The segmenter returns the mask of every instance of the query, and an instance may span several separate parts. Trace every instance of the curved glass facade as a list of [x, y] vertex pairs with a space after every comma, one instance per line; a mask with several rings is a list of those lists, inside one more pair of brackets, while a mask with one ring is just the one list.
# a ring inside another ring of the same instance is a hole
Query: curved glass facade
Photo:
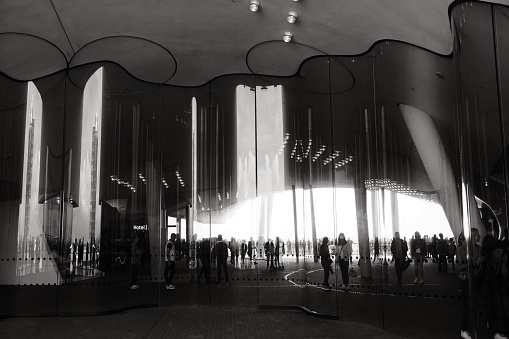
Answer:
[[116, 64], [104, 62], [84, 65], [27, 83], [0, 76], [0, 160], [0, 272], [1, 316], [92, 314], [141, 306], [194, 305], [225, 307], [297, 307], [328, 318], [367, 322], [400, 334], [427, 336], [439, 323], [441, 336], [452, 337], [460, 329], [483, 334], [507, 331], [507, 280], [494, 269], [496, 248], [507, 250], [507, 185], [506, 118], [503, 104], [509, 100], [508, 42], [502, 36], [509, 31], [509, 8], [481, 3], [456, 4], [450, 16], [456, 43], [453, 55], [446, 57], [400, 42], [382, 40], [361, 56], [316, 56], [304, 62], [295, 76], [225, 75], [197, 88], [156, 85], [138, 81]]

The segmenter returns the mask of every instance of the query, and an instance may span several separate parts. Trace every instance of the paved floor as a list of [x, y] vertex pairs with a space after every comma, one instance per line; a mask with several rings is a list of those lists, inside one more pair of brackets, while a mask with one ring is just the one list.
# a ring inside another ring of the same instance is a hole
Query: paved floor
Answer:
[[[229, 265], [230, 287], [212, 285], [197, 285], [193, 272], [179, 262], [175, 279], [176, 290], [166, 290], [162, 278], [152, 276], [146, 266], [139, 273], [141, 289], [129, 290], [130, 270], [113, 272], [103, 277], [76, 282], [72, 285], [18, 286], [0, 286], [0, 295], [3, 305], [0, 309], [0, 337], [43, 335], [60, 331], [65, 336], [69, 324], [78, 326], [72, 337], [79, 335], [85, 337], [108, 332], [109, 325], [117, 331], [115, 337], [154, 337], [170, 335], [174, 337], [201, 338], [228, 335], [236, 337], [236, 331], [255, 338], [272, 336], [287, 337], [390, 337], [401, 336], [415, 338], [453, 338], [458, 336], [462, 303], [458, 290], [459, 280], [456, 274], [436, 274], [436, 265], [430, 261], [425, 265], [425, 285], [413, 284], [413, 266], [404, 273], [403, 284], [397, 284], [393, 264], [388, 267], [389, 278], [384, 278], [381, 263], [373, 264], [373, 277], [369, 279], [359, 277], [351, 278], [349, 291], [344, 290], [341, 275], [337, 269], [329, 280], [332, 289], [323, 289], [323, 269], [311, 259], [298, 264], [291, 260], [286, 261], [284, 270], [269, 271], [263, 261], [258, 265]], [[308, 310], [339, 319], [327, 320], [310, 316], [300, 311], [258, 310], [259, 306], [282, 306], [305, 306]], [[97, 317], [92, 315], [111, 312], [126, 312]], [[217, 277], [216, 268], [212, 267], [212, 278]], [[141, 306], [153, 308], [133, 310]], [[354, 270], [360, 271], [354, 260]], [[480, 314], [480, 324], [484, 320]], [[9, 318], [21, 316], [28, 318]]]
[[240, 309], [232, 309], [209, 307], [176, 306], [133, 310], [117, 314], [86, 317], [48, 317], [7, 319], [0, 322], [0, 338], [167, 338], [326, 338], [405, 338], [387, 332], [373, 325], [334, 320], [321, 319], [307, 315], [299, 311]]

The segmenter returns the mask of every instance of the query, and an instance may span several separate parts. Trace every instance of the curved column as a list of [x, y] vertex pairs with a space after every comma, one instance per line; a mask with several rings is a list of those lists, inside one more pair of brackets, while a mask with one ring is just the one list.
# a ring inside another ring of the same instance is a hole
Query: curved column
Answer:
[[[438, 192], [439, 199], [452, 230], [455, 237], [459, 235], [462, 230], [462, 223], [461, 219], [459, 198], [455, 178], [450, 161], [445, 151], [439, 134], [431, 116], [425, 112], [409, 105], [400, 104], [399, 107], [425, 168], [434, 190]], [[480, 232], [484, 233], [484, 227], [482, 227], [482, 222], [478, 213], [473, 213], [471, 216], [472, 227], [477, 227]], [[470, 193], [468, 199], [473, 202], [473, 193]], [[475, 201], [471, 206], [476, 206]], [[477, 211], [476, 207], [473, 211]]]

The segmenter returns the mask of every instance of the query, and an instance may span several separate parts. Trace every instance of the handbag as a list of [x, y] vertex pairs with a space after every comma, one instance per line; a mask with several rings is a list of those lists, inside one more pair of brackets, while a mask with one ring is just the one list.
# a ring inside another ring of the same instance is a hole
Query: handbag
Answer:
[[405, 271], [410, 265], [412, 261], [409, 257], [408, 259], [408, 255], [405, 259], [403, 267], [403, 271]]

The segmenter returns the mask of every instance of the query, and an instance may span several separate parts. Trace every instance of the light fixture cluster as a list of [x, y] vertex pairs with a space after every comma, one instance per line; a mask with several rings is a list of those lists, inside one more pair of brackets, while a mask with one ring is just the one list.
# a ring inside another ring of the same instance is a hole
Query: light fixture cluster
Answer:
[[348, 164], [349, 163], [353, 161], [353, 156], [351, 155], [347, 157], [340, 161], [339, 161], [335, 164], [335, 168], [337, 169]]
[[162, 178], [162, 182], [166, 189], [170, 188], [169, 187], [168, 183], [166, 182], [165, 178]]
[[[399, 183], [391, 179], [369, 179], [365, 181], [365, 185], [366, 189], [373, 189], [382, 188], [386, 189], [402, 194], [419, 197], [424, 197], [424, 193], [418, 190]], [[435, 202], [431, 199], [425, 199], [433, 202]]]
[[180, 183], [181, 186], [184, 187], [185, 187], [185, 184], [181, 176], [180, 175], [179, 171], [177, 171], [179, 170], [175, 171], [175, 174]]
[[306, 160], [308, 157], [311, 149], [312, 143], [312, 139], [309, 139], [307, 147], [303, 154], [303, 156]]
[[325, 150], [327, 146], [325, 145], [321, 145], [320, 149], [315, 153], [312, 159], [313, 163], [314, 162], [322, 155]]
[[[302, 140], [295, 140], [295, 142], [291, 153], [291, 157], [292, 159], [295, 158], [296, 162], [302, 162], [303, 160], [303, 158], [301, 154], [303, 153], [302, 150], [303, 150], [302, 145]], [[300, 151], [299, 149], [300, 147]], [[301, 152], [298, 152], [299, 151]]]
[[134, 192], [135, 194], [136, 190], [135, 186], [130, 183], [129, 181], [125, 181], [115, 175], [111, 175], [110, 177], [111, 181], [115, 182], [119, 185], [124, 186], [130, 189]]
[[[256, 0], [250, 0], [249, 3], [249, 8], [252, 12], [256, 12], [260, 10], [261, 5], [260, 1]], [[289, 11], [286, 18], [287, 22], [291, 24], [294, 24], [297, 20], [299, 16], [295, 11]], [[283, 41], [288, 43], [292, 41], [293, 35], [291, 32], [287, 31], [283, 33]], [[295, 2], [299, 0], [293, 0]]]
[[146, 183], [146, 179], [141, 172], [140, 174], [139, 172], [139, 180], [140, 178], [145, 185]]
[[339, 156], [340, 151], [336, 150], [337, 151], [334, 151], [332, 155], [328, 156], [324, 161], [324, 165], [326, 165], [333, 161], [337, 156]]
[[290, 138], [290, 133], [286, 133], [283, 141], [282, 145], [279, 146], [278, 154], [282, 154], [283, 153], [287, 143], [288, 143], [288, 142]]

